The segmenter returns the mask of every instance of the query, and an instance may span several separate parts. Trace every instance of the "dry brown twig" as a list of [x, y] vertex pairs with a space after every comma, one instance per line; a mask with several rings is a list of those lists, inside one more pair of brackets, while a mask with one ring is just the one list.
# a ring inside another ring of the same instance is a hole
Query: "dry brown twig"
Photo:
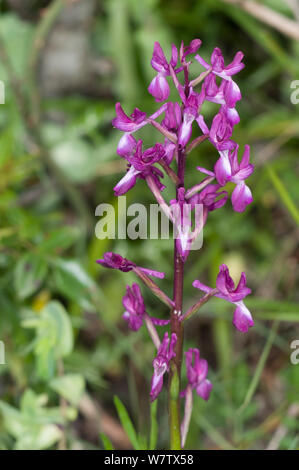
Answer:
[[100, 432], [104, 433], [116, 446], [119, 449], [131, 449], [131, 444], [126, 434], [118, 422], [105, 411], [102, 408], [99, 403], [95, 402], [87, 393], [82, 398], [79, 404], [79, 410], [80, 412], [88, 422], [89, 432], [91, 436], [97, 439]]
[[[267, 450], [277, 450], [279, 447], [281, 442], [287, 434], [288, 430], [288, 428], [283, 424], [281, 424], [277, 429], [270, 441], [266, 449]], [[287, 413], [286, 412], [287, 417], [296, 418], [299, 414], [299, 403], [294, 403], [288, 408]]]
[[234, 5], [245, 11], [259, 20], [263, 22], [276, 29], [283, 34], [296, 40], [299, 40], [299, 21], [292, 20], [270, 8], [254, 1], [248, 0], [221, 0], [227, 3]]

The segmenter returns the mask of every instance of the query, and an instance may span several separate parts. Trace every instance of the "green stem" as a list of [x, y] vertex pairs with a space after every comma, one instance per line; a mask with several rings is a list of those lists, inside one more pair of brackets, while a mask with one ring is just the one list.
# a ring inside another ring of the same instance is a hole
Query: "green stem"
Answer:
[[171, 369], [171, 376], [169, 392], [169, 405], [170, 427], [170, 450], [181, 450], [181, 444], [180, 421], [179, 403], [180, 385], [180, 381], [178, 371], [176, 366], [173, 362]]
[[[171, 333], [177, 335], [177, 341], [175, 347], [175, 356], [172, 360], [170, 372], [169, 387], [169, 413], [170, 435], [170, 450], [181, 450], [180, 415], [180, 383], [184, 333], [183, 324], [181, 320], [183, 301], [184, 267], [184, 263], [177, 249], [176, 240], [174, 240], [174, 271], [173, 294], [174, 307], [171, 312]], [[185, 162], [185, 149], [181, 149], [177, 144], [178, 162], [178, 170], [177, 174], [179, 183], [176, 190], [178, 200], [178, 192], [180, 187], [184, 186]]]

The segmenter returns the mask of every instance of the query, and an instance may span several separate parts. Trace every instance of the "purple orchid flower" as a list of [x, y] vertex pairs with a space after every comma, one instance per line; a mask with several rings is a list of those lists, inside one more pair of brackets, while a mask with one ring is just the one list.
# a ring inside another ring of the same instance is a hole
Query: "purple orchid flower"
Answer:
[[[227, 266], [223, 264], [220, 266], [220, 270], [216, 281], [216, 285], [219, 292], [215, 296], [236, 305], [236, 308], [234, 313], [233, 322], [234, 326], [241, 332], [247, 332], [251, 326], [255, 325], [250, 312], [244, 304], [243, 299], [252, 292], [246, 285], [246, 277], [244, 272], [242, 272], [238, 286], [235, 288], [234, 282], [230, 276], [229, 271]], [[193, 286], [207, 293], [211, 292], [214, 289], [195, 279]]]
[[203, 223], [205, 224], [207, 220], [208, 213], [220, 208], [224, 206], [228, 198], [228, 194], [227, 191], [218, 191], [222, 187], [218, 184], [209, 184], [199, 193], [195, 194], [188, 199], [188, 201], [192, 208], [196, 204], [203, 204]]
[[178, 142], [183, 148], [187, 144], [190, 139], [192, 132], [192, 125], [193, 121], [199, 117], [199, 110], [204, 100], [205, 96], [204, 90], [203, 88], [200, 94], [194, 92], [191, 87], [188, 98], [184, 98], [184, 106], [183, 121], [180, 127], [178, 135]]
[[[192, 199], [192, 197], [186, 199], [185, 194], [185, 188], [178, 188], [177, 195], [178, 198], [170, 201], [171, 211], [171, 219], [173, 223], [176, 245], [179, 254], [184, 262], [186, 261], [193, 244], [194, 244], [200, 235], [205, 222], [205, 215], [203, 209], [203, 205], [201, 200], [196, 198]], [[192, 211], [194, 211], [194, 218], [195, 222], [193, 230], [192, 228]]]
[[[164, 185], [160, 182], [160, 178], [163, 178], [163, 173], [153, 165], [165, 156], [165, 151], [163, 145], [159, 143], [143, 152], [142, 151], [142, 140], [139, 140], [134, 147], [133, 140], [131, 148], [134, 153], [130, 155], [124, 151], [123, 153], [129, 164], [128, 172], [125, 175], [114, 188], [115, 195], [119, 196], [124, 194], [130, 190], [136, 184], [137, 178], [146, 179], [149, 175], [154, 179], [155, 183], [160, 191], [164, 189]], [[130, 150], [127, 145], [126, 149]]]
[[161, 125], [169, 131], [175, 133], [177, 132], [182, 120], [182, 116], [181, 109], [179, 103], [168, 102], [166, 106], [164, 119], [162, 120]]
[[137, 131], [146, 125], [153, 120], [160, 116], [166, 109], [166, 104], [162, 105], [160, 108], [147, 118], [145, 113], [136, 108], [130, 116], [126, 114], [118, 102], [115, 107], [116, 109], [116, 117], [112, 121], [112, 125], [116, 128], [120, 130], [125, 132], [121, 138], [117, 147], [117, 153], [121, 156], [126, 158], [128, 156], [132, 154], [133, 150], [135, 150], [137, 143], [135, 139], [131, 134]]
[[165, 273], [141, 267], [137, 267], [135, 263], [125, 258], [118, 254], [111, 252], [105, 252], [102, 259], [98, 259], [96, 262], [107, 268], [119, 270], [123, 272], [128, 272], [137, 268], [141, 271], [148, 275], [156, 277], [162, 279], [165, 277]]
[[167, 332], [166, 332], [159, 348], [156, 356], [153, 361], [154, 375], [153, 373], [151, 384], [150, 398], [152, 402], [157, 398], [162, 389], [163, 385], [163, 377], [165, 373], [169, 371], [169, 365], [172, 358], [175, 357], [174, 347], [175, 347], [177, 341], [177, 337], [175, 333], [172, 334], [170, 340]]
[[135, 331], [139, 330], [143, 323], [143, 318], [145, 314], [145, 306], [144, 302], [139, 285], [133, 282], [132, 287], [127, 286], [126, 293], [123, 298], [122, 301], [125, 311], [122, 317], [127, 321], [129, 326], [131, 330]]
[[[212, 389], [212, 383], [206, 378], [208, 373], [208, 364], [206, 360], [200, 358], [200, 351], [196, 348], [190, 348], [186, 353], [185, 351], [188, 385], [191, 389], [195, 389], [198, 395], [206, 401], [208, 400]], [[181, 394], [181, 396], [186, 396], [186, 388]]]
[[249, 163], [250, 155], [250, 147], [247, 145], [245, 145], [243, 155], [240, 164], [238, 158], [238, 151], [239, 147], [238, 144], [231, 154], [230, 157], [232, 171], [230, 179], [231, 182], [236, 183], [236, 186], [232, 194], [232, 204], [235, 211], [239, 212], [243, 212], [248, 204], [250, 204], [253, 200], [253, 198], [249, 187], [245, 184], [244, 180], [250, 176], [254, 170], [254, 165]]
[[[170, 62], [168, 63], [165, 57], [163, 50], [160, 45], [159, 42], [155, 42], [154, 47], [153, 54], [151, 62], [152, 67], [158, 72], [156, 76], [151, 82], [148, 88], [149, 93], [154, 97], [157, 102], [161, 102], [166, 100], [169, 96], [170, 90], [166, 77], [170, 75], [170, 70], [169, 65], [170, 64], [173, 70], [176, 66], [178, 58], [178, 52], [176, 46], [172, 45], [172, 54]], [[174, 71], [177, 73], [182, 69], [178, 69]]]
[[127, 286], [126, 293], [123, 298], [122, 301], [125, 311], [123, 315], [123, 319], [128, 323], [130, 329], [134, 331], [138, 331], [141, 327], [143, 323], [144, 318], [148, 317], [154, 325], [160, 326], [164, 326], [168, 324], [170, 320], [164, 320], [149, 316], [146, 312], [144, 300], [140, 289], [139, 285], [133, 282], [132, 287]]
[[170, 165], [173, 160], [176, 150], [176, 145], [172, 142], [171, 142], [167, 139], [165, 139], [164, 145], [165, 155], [163, 158], [167, 165]]
[[185, 61], [186, 56], [192, 54], [196, 53], [198, 49], [199, 49], [202, 43], [203, 42], [199, 39], [193, 39], [188, 46], [184, 46], [184, 42], [182, 41], [180, 49], [180, 59], [182, 62], [186, 62]]
[[178, 251], [183, 261], [186, 261], [190, 251], [190, 247], [192, 243], [191, 236], [191, 205], [188, 204], [185, 199], [185, 188], [179, 188], [178, 193], [178, 199], [171, 200], [170, 202], [172, 210], [174, 225], [176, 244]]
[[230, 99], [227, 99], [227, 86], [229, 82], [222, 80], [222, 81], [219, 87], [216, 82], [216, 78], [214, 74], [209, 74], [205, 79], [204, 83], [205, 93], [205, 100], [221, 105], [221, 110], [225, 115], [231, 126], [238, 124], [240, 120], [239, 114], [235, 108], [236, 102], [238, 100], [233, 100], [231, 96]]
[[236, 102], [241, 99], [241, 93], [239, 88], [237, 84], [233, 81], [231, 77], [243, 69], [245, 65], [242, 61], [244, 55], [241, 51], [237, 52], [233, 60], [229, 65], [225, 67], [224, 63], [224, 59], [221, 51], [219, 48], [215, 48], [211, 56], [211, 65], [208, 64], [203, 58], [198, 55], [195, 56], [195, 59], [204, 67], [208, 70], [212, 68], [212, 73], [224, 79], [221, 92], [222, 92], [226, 105], [231, 108], [235, 107]]
[[133, 113], [129, 116], [125, 113], [120, 103], [116, 103], [115, 107], [116, 113], [116, 118], [113, 119], [112, 122], [113, 127], [125, 132], [135, 132], [146, 124], [146, 114], [137, 108], [134, 109]]
[[124, 133], [119, 142], [117, 148], [117, 153], [122, 157], [127, 158], [133, 154], [136, 149], [137, 145], [137, 141], [136, 140], [132, 135], [128, 133]]
[[243, 212], [248, 204], [250, 204], [253, 200], [250, 188], [245, 184], [245, 180], [251, 175], [255, 166], [249, 163], [250, 155], [250, 147], [245, 144], [243, 156], [240, 163], [238, 160], [238, 151], [239, 147], [236, 143], [230, 154], [229, 151], [224, 151], [220, 152], [220, 157], [216, 163], [214, 169], [217, 180], [222, 187], [229, 181], [235, 183], [236, 185], [231, 197], [234, 210], [238, 212]]
[[233, 207], [235, 211], [242, 212], [246, 209], [247, 205], [251, 203], [253, 199], [250, 189], [245, 183], [245, 180], [251, 175], [254, 170], [254, 165], [249, 163], [250, 155], [250, 147], [245, 144], [243, 156], [239, 164], [238, 155], [239, 146], [236, 143], [234, 147], [230, 152], [229, 150], [219, 151], [220, 157], [217, 161], [214, 167], [214, 173], [202, 167], [197, 167], [197, 169], [203, 173], [216, 178], [220, 186], [224, 186], [228, 182], [234, 182], [236, 185], [231, 197]]
[[220, 111], [213, 119], [209, 135], [211, 143], [215, 146], [218, 151], [221, 151], [233, 148], [236, 144], [230, 140], [232, 133], [233, 129], [231, 124], [224, 113]]

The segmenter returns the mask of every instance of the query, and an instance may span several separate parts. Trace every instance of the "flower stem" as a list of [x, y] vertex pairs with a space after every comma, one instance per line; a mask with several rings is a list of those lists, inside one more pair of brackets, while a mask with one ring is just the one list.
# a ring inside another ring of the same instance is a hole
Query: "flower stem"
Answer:
[[188, 310], [180, 319], [181, 322], [184, 322], [196, 313], [205, 303], [209, 301], [211, 297], [218, 293], [218, 289], [216, 288], [203, 296], [200, 300], [188, 309]]
[[[181, 450], [180, 417], [180, 393], [181, 369], [183, 346], [183, 323], [179, 320], [182, 312], [183, 296], [184, 270], [184, 263], [177, 249], [176, 240], [174, 240], [174, 276], [173, 293], [174, 307], [171, 312], [171, 333], [176, 333], [177, 339], [175, 350], [176, 356], [173, 358], [170, 371], [169, 390], [169, 414], [170, 436], [170, 450]], [[177, 194], [179, 188], [184, 186], [185, 160], [185, 149], [181, 149], [178, 145], [178, 175], [179, 183], [177, 186]]]
[[157, 350], [159, 349], [161, 343], [159, 337], [159, 336], [153, 323], [151, 319], [148, 314], [145, 314], [144, 319], [145, 319], [145, 323], [148, 330], [150, 336]]
[[181, 444], [180, 421], [179, 396], [180, 392], [180, 380], [178, 371], [174, 362], [171, 367], [170, 375], [169, 400], [169, 406], [170, 428], [170, 450], [181, 450]]
[[185, 401], [185, 409], [184, 416], [181, 427], [182, 443], [181, 441], [182, 448], [184, 448], [186, 441], [190, 423], [192, 411], [193, 403], [192, 389], [190, 385], [187, 386]]

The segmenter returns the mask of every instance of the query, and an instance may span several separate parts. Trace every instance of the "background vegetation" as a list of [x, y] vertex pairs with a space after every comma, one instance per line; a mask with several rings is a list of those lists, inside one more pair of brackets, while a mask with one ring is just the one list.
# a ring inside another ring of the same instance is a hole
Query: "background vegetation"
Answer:
[[[125, 169], [115, 152], [119, 133], [111, 127], [115, 101], [121, 101], [128, 112], [136, 106], [148, 112], [156, 107], [146, 89], [153, 75], [150, 63], [154, 40], [158, 40], [167, 51], [171, 41], [180, 44], [199, 36], [203, 42], [201, 52], [207, 59], [215, 46], [221, 47], [229, 63], [237, 50], [244, 51], [246, 67], [237, 78], [244, 97], [238, 107], [242, 122], [235, 129], [234, 138], [242, 145], [250, 143], [256, 171], [250, 179], [254, 202], [243, 214], [234, 213], [229, 203], [222, 210], [212, 214], [204, 234], [204, 246], [200, 252], [192, 254], [188, 262], [185, 295], [186, 307], [194, 302], [198, 293], [190, 286], [195, 277], [214, 285], [219, 263], [226, 262], [237, 279], [242, 269], [248, 273], [248, 283], [253, 291], [247, 302], [257, 324], [246, 336], [239, 333], [231, 326], [232, 308], [219, 300], [211, 301], [187, 327], [186, 346], [198, 345], [203, 356], [209, 360], [214, 389], [208, 404], [197, 398], [186, 448], [195, 449], [295, 449], [299, 446], [298, 415], [299, 365], [290, 364], [290, 342], [299, 338], [299, 301], [296, 283], [299, 214], [295, 204], [299, 197], [298, 170], [299, 106], [290, 103], [291, 82], [299, 78], [299, 39], [290, 25], [298, 21], [299, 5], [294, 1], [270, 0], [257, 2], [250, 14], [243, 7], [246, 2], [212, 0], [68, 0], [2, 0], [0, 23], [0, 78], [6, 86], [6, 102], [0, 109], [0, 335], [6, 349], [6, 364], [0, 366], [0, 449], [33, 449], [56, 448], [81, 449], [110, 447], [123, 448], [148, 446], [150, 414], [152, 425], [150, 446], [156, 446], [155, 407], [150, 412], [148, 396], [153, 348], [142, 329], [137, 333], [129, 332], [122, 318], [121, 300], [126, 284], [133, 281], [133, 275], [102, 270], [95, 262], [106, 250], [116, 251], [142, 265], [166, 271], [165, 290], [171, 293], [172, 243], [168, 241], [98, 240], [94, 234], [96, 206], [102, 202], [118, 203], [111, 189]], [[215, 153], [207, 143], [192, 155], [187, 168], [188, 182], [196, 182], [195, 162], [215, 161]], [[158, 405], [159, 447], [168, 448], [166, 395], [164, 391]], [[128, 202], [152, 203], [151, 195], [140, 182], [128, 195]], [[114, 394], [124, 403], [137, 431], [132, 431], [120, 402], [115, 402], [128, 432], [123, 432], [113, 399]], [[143, 289], [152, 314], [161, 306]], [[153, 142], [154, 133], [149, 129], [142, 135], [148, 143]], [[273, 24], [273, 12], [280, 15], [278, 23]]]

